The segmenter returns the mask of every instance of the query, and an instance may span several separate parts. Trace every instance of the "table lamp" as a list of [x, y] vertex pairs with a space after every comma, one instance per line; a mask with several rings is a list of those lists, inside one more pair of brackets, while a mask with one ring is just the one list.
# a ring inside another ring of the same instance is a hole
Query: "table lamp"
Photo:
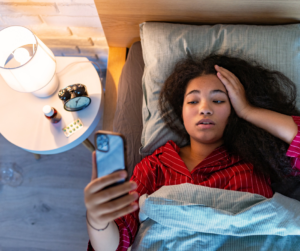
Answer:
[[19, 92], [31, 93], [38, 97], [43, 98], [50, 96], [56, 91], [59, 85], [59, 81], [56, 72], [56, 62], [55, 57], [51, 50], [30, 30], [22, 26], [11, 26], [0, 30], [0, 74], [8, 85], [13, 89]]

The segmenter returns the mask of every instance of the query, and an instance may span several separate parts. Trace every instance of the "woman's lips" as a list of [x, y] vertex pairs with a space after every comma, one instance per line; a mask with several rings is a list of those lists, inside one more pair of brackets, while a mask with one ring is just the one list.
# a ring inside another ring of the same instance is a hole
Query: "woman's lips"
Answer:
[[198, 124], [197, 127], [199, 127], [203, 129], [208, 129], [214, 127], [212, 126], [216, 126], [213, 124]]

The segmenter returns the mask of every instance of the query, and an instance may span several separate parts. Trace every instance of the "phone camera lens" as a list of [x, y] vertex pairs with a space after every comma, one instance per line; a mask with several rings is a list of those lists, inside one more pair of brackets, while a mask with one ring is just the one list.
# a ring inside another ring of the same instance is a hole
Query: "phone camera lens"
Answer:
[[105, 135], [99, 135], [98, 138], [97, 142], [98, 146], [98, 150], [101, 151], [107, 152], [109, 148], [109, 138]]

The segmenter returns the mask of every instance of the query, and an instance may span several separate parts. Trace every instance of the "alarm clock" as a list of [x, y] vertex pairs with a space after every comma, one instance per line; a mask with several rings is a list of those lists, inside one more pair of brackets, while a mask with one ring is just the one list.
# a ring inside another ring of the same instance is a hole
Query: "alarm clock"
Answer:
[[62, 101], [64, 105], [64, 109], [71, 112], [75, 111], [79, 111], [84, 109], [89, 106], [91, 102], [91, 98], [88, 97], [88, 93], [85, 85], [81, 84], [74, 84], [66, 87], [60, 90], [59, 91], [58, 96]]

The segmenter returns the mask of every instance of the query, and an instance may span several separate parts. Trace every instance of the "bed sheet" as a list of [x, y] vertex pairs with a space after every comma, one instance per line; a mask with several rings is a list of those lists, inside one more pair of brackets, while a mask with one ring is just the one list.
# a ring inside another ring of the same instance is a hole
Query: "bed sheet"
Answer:
[[136, 42], [131, 47], [120, 77], [118, 88], [118, 90], [116, 110], [113, 123], [113, 131], [121, 133], [125, 136], [127, 149], [127, 162], [128, 178], [130, 179], [133, 173], [134, 167], [142, 160], [142, 156], [138, 153], [141, 146], [141, 136], [143, 127], [142, 116], [142, 78], [144, 70], [144, 63], [142, 53], [141, 42]]

